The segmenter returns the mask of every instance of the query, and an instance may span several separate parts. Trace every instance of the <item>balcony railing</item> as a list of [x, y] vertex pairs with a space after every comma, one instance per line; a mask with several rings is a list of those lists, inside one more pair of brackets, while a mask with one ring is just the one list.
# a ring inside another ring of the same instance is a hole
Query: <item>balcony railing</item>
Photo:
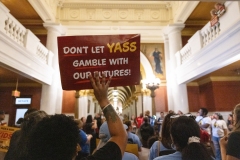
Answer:
[[33, 57], [37, 57], [38, 60], [50, 66], [52, 61], [53, 53], [50, 51], [40, 43], [40, 41], [31, 31], [27, 29], [10, 14], [8, 9], [1, 3], [0, 4], [0, 32], [10, 38], [14, 41], [19, 45], [23, 47], [30, 52], [27, 52], [36, 56]]
[[237, 1], [226, 1], [224, 5], [225, 5], [226, 11], [219, 19], [218, 23], [217, 23], [213, 26], [212, 27], [209, 21], [202, 29], [198, 31], [190, 38], [188, 42], [181, 50], [176, 53], [177, 62], [178, 66], [183, 64], [196, 54], [202, 49], [207, 46], [218, 37], [226, 31], [229, 30], [227, 29], [236, 23], [236, 22], [240, 20], [240, 15], [239, 2]]

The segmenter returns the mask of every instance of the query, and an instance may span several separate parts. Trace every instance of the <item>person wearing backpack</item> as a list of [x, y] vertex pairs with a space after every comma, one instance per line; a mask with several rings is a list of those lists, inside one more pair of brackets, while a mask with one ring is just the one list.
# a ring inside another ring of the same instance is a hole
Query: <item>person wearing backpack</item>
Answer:
[[148, 117], [144, 117], [143, 121], [145, 122], [141, 125], [140, 129], [140, 133], [142, 138], [141, 140], [142, 140], [143, 147], [147, 148], [147, 142], [150, 137], [154, 135], [154, 128], [150, 125], [149, 120], [149, 118]]

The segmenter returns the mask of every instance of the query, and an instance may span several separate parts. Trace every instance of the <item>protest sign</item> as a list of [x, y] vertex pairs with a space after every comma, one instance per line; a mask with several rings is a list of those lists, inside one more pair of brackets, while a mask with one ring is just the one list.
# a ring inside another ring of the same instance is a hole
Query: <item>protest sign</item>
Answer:
[[9, 148], [10, 143], [10, 139], [11, 139], [13, 133], [17, 130], [19, 130], [19, 128], [10, 127], [6, 126], [0, 126], [0, 151], [3, 152], [7, 152]]
[[140, 34], [128, 34], [126, 35], [105, 35], [83, 36], [68, 36], [58, 37], [58, 47], [59, 65], [61, 77], [62, 86], [63, 90], [72, 90], [91, 89], [92, 87], [89, 78], [90, 74], [94, 75], [94, 72], [97, 71], [100, 73], [100, 78], [105, 72], [107, 80], [111, 75], [112, 79], [110, 87], [117, 86], [138, 85], [140, 82]]

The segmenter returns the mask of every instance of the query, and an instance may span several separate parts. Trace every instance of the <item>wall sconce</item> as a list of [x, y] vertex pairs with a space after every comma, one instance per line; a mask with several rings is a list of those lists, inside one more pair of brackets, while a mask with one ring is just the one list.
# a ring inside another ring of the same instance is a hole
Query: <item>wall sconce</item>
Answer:
[[12, 90], [12, 96], [15, 97], [20, 97], [20, 91], [17, 90], [18, 86], [18, 77], [17, 79], [16, 88], [13, 92]]

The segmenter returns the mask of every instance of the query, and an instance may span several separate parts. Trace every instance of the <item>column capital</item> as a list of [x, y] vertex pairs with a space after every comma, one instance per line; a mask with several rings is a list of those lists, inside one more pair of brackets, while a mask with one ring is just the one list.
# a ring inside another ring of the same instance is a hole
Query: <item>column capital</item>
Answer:
[[185, 26], [185, 24], [169, 24], [169, 25], [163, 28], [163, 34], [166, 35], [177, 32], [180, 32]]
[[168, 43], [169, 42], [169, 38], [168, 35], [163, 33], [162, 35], [164, 40], [164, 43]]
[[80, 97], [80, 93], [79, 90], [76, 90], [75, 93], [75, 98], [79, 98]]
[[49, 31], [53, 31], [57, 32], [61, 35], [65, 35], [67, 31], [67, 29], [59, 23], [44, 23], [43, 26]]

